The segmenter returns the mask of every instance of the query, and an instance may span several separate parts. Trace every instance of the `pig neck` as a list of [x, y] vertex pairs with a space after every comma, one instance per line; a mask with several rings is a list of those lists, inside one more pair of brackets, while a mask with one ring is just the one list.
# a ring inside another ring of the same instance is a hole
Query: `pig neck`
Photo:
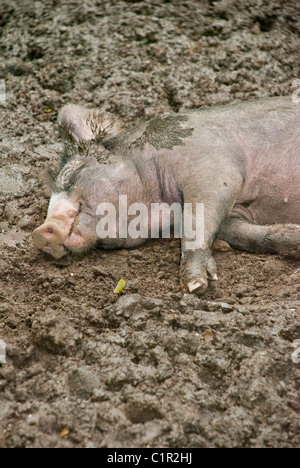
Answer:
[[170, 166], [166, 166], [167, 158], [163, 157], [155, 147], [147, 142], [142, 146], [136, 145], [136, 143], [143, 134], [147, 126], [147, 121], [142, 123], [121, 133], [115, 138], [107, 138], [102, 141], [103, 146], [114, 154], [120, 162], [115, 168], [113, 175], [116, 191], [125, 190], [128, 197], [132, 202], [155, 203], [160, 203], [164, 202], [170, 204], [177, 202], [182, 203], [183, 198]]
[[146, 161], [142, 159], [136, 160], [131, 160], [125, 159], [113, 167], [107, 175], [114, 188], [118, 195], [127, 195], [128, 199], [128, 204], [139, 202], [150, 206], [151, 203], [160, 203], [169, 201], [165, 195], [165, 191], [163, 181], [159, 169], [157, 158], [151, 158]]
[[131, 160], [135, 168], [146, 191], [149, 195], [152, 203], [165, 203], [170, 204], [183, 202], [183, 196], [173, 172], [173, 167], [170, 163], [169, 158], [169, 150], [158, 150], [148, 143], [146, 143], [142, 150], [136, 150], [131, 152]]

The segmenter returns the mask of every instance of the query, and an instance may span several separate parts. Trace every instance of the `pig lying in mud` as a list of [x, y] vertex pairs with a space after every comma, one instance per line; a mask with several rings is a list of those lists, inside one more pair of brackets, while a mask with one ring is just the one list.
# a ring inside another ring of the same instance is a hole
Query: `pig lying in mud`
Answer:
[[[197, 239], [197, 230], [202, 228], [203, 236], [200, 245], [182, 232], [181, 280], [184, 288], [191, 293], [201, 294], [206, 290], [209, 280], [217, 280], [216, 266], [212, 253], [212, 246], [216, 239], [224, 240], [235, 248], [251, 252], [269, 252], [300, 258], [300, 105], [294, 104], [289, 96], [247, 102], [153, 118], [130, 129], [124, 129], [118, 120], [107, 113], [70, 104], [63, 107], [59, 114], [58, 121], [65, 140], [65, 150], [57, 174], [53, 175], [52, 192], [47, 218], [44, 224], [34, 231], [33, 240], [36, 247], [58, 259], [70, 252], [81, 252], [94, 247], [110, 248], [124, 248], [137, 246], [159, 230], [164, 230], [164, 219], [174, 223], [175, 211], [172, 207], [183, 207], [183, 218], [190, 218], [191, 224], [189, 232], [194, 232]], [[96, 139], [101, 139], [101, 144], [109, 150], [115, 163], [101, 164], [89, 154], [89, 143]], [[127, 233], [137, 203], [145, 205], [146, 209], [139, 212], [140, 237]], [[117, 219], [110, 230], [108, 216], [106, 220], [108, 236], [99, 236], [99, 221], [108, 215], [110, 205]], [[118, 222], [122, 214], [121, 196], [131, 208], [128, 219]], [[161, 212], [156, 220], [151, 220], [154, 205], [160, 207]], [[200, 218], [196, 206], [205, 207]], [[203, 222], [199, 228], [198, 222], [201, 217]]]

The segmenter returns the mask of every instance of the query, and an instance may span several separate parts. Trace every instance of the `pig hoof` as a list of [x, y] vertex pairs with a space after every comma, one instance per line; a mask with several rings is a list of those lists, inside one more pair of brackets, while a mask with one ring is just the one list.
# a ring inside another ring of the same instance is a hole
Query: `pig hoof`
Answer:
[[195, 280], [188, 283], [188, 289], [190, 293], [191, 294], [195, 294], [199, 295], [204, 293], [208, 286], [206, 281], [202, 280]]

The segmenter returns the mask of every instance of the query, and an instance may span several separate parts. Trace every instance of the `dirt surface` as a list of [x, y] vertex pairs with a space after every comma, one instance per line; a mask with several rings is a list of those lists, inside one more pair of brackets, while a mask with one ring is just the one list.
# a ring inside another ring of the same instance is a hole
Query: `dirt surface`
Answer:
[[[100, 107], [117, 114], [127, 122], [175, 110], [208, 106], [265, 96], [293, 94], [292, 81], [300, 77], [300, 13], [298, 0], [282, 1], [242, 0], [200, 1], [193, 0], [97, 1], [22, 1], [2, 0], [0, 4], [0, 78], [6, 83], [6, 102], [1, 104], [0, 165], [0, 337], [6, 344], [6, 363], [0, 364], [0, 447], [299, 447], [299, 391], [300, 369], [291, 359], [293, 340], [300, 338], [300, 262], [275, 256], [253, 255], [233, 251], [216, 254], [220, 278], [201, 299], [182, 294], [179, 289], [180, 246], [176, 240], [150, 242], [133, 251], [93, 251], [81, 258], [68, 257], [56, 262], [34, 249], [30, 233], [45, 219], [48, 201], [42, 193], [39, 177], [40, 170], [58, 160], [62, 145], [56, 124], [57, 112], [64, 103], [71, 102]], [[112, 292], [121, 277], [127, 280], [124, 296], [118, 297]]]

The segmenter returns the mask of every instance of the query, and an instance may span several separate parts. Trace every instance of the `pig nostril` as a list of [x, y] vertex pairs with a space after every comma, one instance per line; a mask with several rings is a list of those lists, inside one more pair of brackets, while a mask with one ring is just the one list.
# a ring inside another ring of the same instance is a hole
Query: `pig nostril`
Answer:
[[52, 229], [47, 229], [43, 231], [42, 232], [42, 236], [43, 236], [45, 240], [49, 241], [53, 241], [57, 236], [58, 232], [57, 232]]
[[58, 245], [63, 243], [63, 236], [61, 231], [58, 226], [48, 225], [44, 225], [46, 226], [42, 226], [35, 231], [33, 235], [33, 239], [36, 246], [46, 252], [53, 253], [53, 245]]

